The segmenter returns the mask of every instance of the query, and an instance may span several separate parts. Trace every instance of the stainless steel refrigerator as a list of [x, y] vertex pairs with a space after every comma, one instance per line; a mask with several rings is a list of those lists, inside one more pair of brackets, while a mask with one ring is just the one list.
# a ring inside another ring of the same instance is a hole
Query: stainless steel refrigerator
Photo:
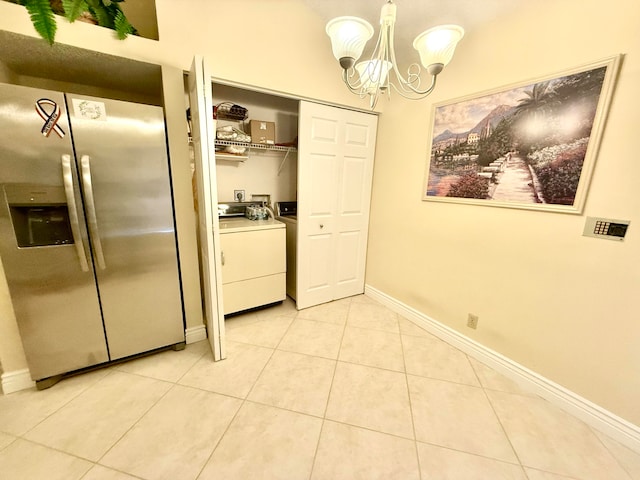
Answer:
[[184, 325], [170, 178], [165, 133], [163, 110], [159, 107], [11, 85], [0, 84], [0, 253], [31, 375], [41, 389], [55, 382], [62, 374], [166, 346], [184, 344]]

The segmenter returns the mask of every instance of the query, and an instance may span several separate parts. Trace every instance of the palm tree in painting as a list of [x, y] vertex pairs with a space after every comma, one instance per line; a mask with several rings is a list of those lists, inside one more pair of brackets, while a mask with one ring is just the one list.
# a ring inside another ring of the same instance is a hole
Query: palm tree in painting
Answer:
[[549, 81], [534, 84], [531, 90], [524, 92], [525, 96], [519, 100], [519, 103], [515, 106], [514, 117], [516, 121], [516, 129], [519, 142], [518, 143], [526, 149], [539, 146], [539, 142], [544, 142], [545, 137], [550, 133], [551, 124], [549, 120], [551, 113], [556, 102], [555, 90], [550, 85]]
[[550, 82], [541, 82], [534, 85], [531, 91], [524, 91], [525, 97], [519, 100], [518, 104], [515, 108], [515, 115], [524, 115], [532, 113], [546, 113], [551, 109], [554, 99], [554, 93], [550, 86]]

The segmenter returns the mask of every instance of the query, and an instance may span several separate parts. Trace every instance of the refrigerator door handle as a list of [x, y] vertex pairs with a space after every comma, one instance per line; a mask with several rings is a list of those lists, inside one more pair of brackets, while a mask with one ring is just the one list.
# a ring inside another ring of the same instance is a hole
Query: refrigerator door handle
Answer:
[[73, 178], [71, 166], [71, 157], [67, 154], [61, 155], [61, 161], [63, 176], [63, 180], [72, 235], [74, 240], [80, 264], [81, 270], [85, 272], [89, 271], [88, 263], [80, 230], [78, 215], [74, 192]]
[[90, 157], [84, 154], [81, 158], [81, 164], [82, 178], [85, 195], [85, 204], [87, 208], [87, 216], [88, 224], [97, 261], [98, 267], [101, 269], [105, 269], [106, 265], [100, 238], [95, 207], [92, 184], [90, 164]]

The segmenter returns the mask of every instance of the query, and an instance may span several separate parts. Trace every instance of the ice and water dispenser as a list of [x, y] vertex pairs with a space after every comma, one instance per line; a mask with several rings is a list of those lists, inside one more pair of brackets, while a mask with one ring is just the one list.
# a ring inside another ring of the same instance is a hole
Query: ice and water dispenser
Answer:
[[33, 185], [5, 185], [4, 190], [18, 248], [66, 245], [74, 243], [64, 189], [60, 187]]

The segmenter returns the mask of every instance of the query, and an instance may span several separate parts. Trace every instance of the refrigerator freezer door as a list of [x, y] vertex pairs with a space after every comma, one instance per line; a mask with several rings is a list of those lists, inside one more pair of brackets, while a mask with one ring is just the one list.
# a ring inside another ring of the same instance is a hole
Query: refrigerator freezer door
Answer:
[[67, 94], [72, 132], [79, 164], [97, 280], [111, 360], [185, 341], [171, 192], [163, 113], [159, 107]]
[[69, 131], [64, 98], [60, 93], [11, 85], [0, 84], [0, 242], [0, 251], [23, 344], [32, 378], [37, 380], [108, 361], [107, 350], [90, 255], [88, 239]]

